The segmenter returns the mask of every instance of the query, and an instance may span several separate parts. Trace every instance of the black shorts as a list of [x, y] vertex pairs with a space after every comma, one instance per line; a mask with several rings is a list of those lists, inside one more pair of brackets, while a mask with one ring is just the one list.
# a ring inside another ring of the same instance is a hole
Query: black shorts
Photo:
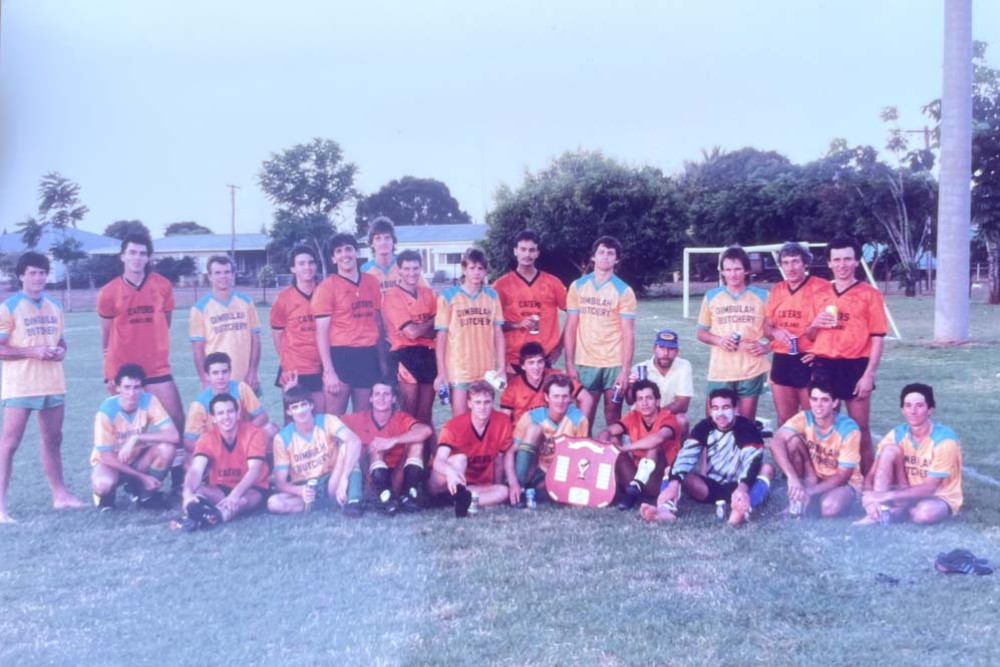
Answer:
[[377, 346], [361, 347], [331, 346], [330, 349], [332, 362], [339, 380], [353, 388], [364, 389], [370, 389], [375, 382], [380, 379], [381, 374], [377, 350]]
[[[323, 386], [322, 373], [317, 373], [313, 374], [298, 374], [298, 385], [311, 392], [318, 392], [323, 391]], [[274, 387], [282, 388], [281, 379], [283, 370], [279, 367], [276, 379], [275, 378]]]
[[804, 388], [809, 385], [812, 375], [812, 367], [803, 363], [800, 355], [791, 355], [779, 353], [773, 353], [772, 368], [770, 375], [770, 380], [775, 385], [798, 388]]
[[424, 346], [409, 346], [398, 349], [390, 354], [391, 358], [404, 367], [418, 384], [432, 384], [437, 376], [437, 368], [435, 350]]
[[702, 476], [702, 479], [708, 488], [708, 496], [700, 502], [713, 504], [720, 500], [724, 501], [728, 504], [731, 500], [731, 496], [738, 486], [738, 482], [721, 483], [710, 478]]
[[816, 357], [813, 363], [813, 381], [820, 383], [825, 383], [831, 387], [834, 398], [842, 400], [854, 400], [854, 388], [868, 366], [869, 358], [845, 359], [832, 359], [820, 357]]
[[169, 382], [174, 382], [174, 379], [170, 373], [166, 375], [146, 378], [143, 384], [146, 386], [156, 384], [168, 383]]

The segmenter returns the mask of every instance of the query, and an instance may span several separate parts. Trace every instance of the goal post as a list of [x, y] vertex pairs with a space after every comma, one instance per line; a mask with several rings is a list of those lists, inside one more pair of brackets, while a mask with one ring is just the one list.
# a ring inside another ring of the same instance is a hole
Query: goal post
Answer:
[[[720, 254], [729, 246], [724, 247], [688, 247], [683, 250], [683, 272], [682, 295], [683, 318], [688, 319], [692, 316], [690, 312], [690, 257], [694, 254]], [[784, 243], [747, 246], [741, 246], [747, 253], [770, 253], [779, 271], [783, 275], [778, 258], [778, 252]], [[888, 337], [892, 339], [901, 340], [901, 335], [893, 317], [886, 302], [885, 311], [893, 336]], [[878, 290], [878, 285], [867, 262], [861, 256], [860, 263], [869, 282]], [[803, 244], [810, 248], [825, 248], [828, 243], [815, 243], [809, 242]]]

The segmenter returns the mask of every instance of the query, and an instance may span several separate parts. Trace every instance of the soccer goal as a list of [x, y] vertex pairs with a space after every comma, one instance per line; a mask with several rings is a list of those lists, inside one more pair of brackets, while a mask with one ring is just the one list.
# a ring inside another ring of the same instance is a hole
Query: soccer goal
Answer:
[[[690, 310], [690, 259], [692, 254], [705, 254], [718, 256], [727, 247], [690, 247], [683, 250], [683, 281], [682, 285], [683, 315], [685, 319], [692, 317]], [[784, 243], [747, 246], [742, 247], [748, 253], [770, 253], [775, 265], [781, 270], [778, 253]], [[887, 337], [891, 339], [901, 340], [901, 335], [886, 302], [885, 309], [888, 321], [893, 335]], [[860, 263], [869, 282], [878, 289], [878, 285], [867, 262], [862, 256]], [[827, 243], [811, 243], [802, 243], [810, 248], [825, 248]]]

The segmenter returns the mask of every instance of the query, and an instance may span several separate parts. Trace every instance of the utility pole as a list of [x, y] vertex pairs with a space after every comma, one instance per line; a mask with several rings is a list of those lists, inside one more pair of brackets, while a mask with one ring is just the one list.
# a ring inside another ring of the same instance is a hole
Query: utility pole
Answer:
[[231, 258], [233, 262], [235, 271], [236, 266], [235, 243], [236, 239], [235, 238], [235, 191], [240, 188], [240, 186], [229, 184], [226, 187], [230, 188], [231, 200]]

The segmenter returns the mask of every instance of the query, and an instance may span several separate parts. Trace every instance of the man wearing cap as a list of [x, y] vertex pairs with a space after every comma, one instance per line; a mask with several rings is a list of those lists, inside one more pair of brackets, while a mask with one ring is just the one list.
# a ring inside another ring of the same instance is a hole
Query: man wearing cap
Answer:
[[655, 334], [652, 357], [633, 366], [629, 376], [629, 387], [626, 393], [626, 400], [631, 405], [635, 400], [635, 384], [639, 379], [639, 367], [646, 366], [646, 378], [658, 386], [660, 394], [659, 408], [667, 410], [676, 417], [681, 431], [680, 438], [682, 442], [688, 433], [689, 421], [687, 413], [694, 393], [693, 386], [692, 366], [688, 360], [679, 357], [679, 338], [677, 333], [670, 329], [662, 329]]

